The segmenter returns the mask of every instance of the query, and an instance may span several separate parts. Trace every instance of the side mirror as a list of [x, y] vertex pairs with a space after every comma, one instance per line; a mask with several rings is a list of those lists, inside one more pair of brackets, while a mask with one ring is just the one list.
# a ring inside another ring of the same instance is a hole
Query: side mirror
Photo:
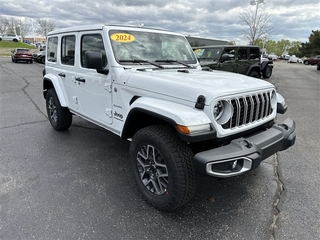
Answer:
[[228, 60], [229, 58], [228, 54], [223, 54], [221, 60], [221, 62], [224, 62]]
[[98, 73], [107, 74], [109, 73], [109, 70], [103, 68], [103, 59], [102, 54], [101, 52], [87, 51], [85, 54], [86, 67], [90, 69], [96, 69]]

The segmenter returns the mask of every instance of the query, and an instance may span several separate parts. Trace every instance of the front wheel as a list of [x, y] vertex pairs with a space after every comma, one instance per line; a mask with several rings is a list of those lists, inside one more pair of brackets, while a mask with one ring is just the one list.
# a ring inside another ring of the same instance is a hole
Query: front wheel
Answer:
[[263, 78], [270, 78], [272, 74], [272, 67], [268, 66], [267, 66], [263, 72]]
[[305, 61], [304, 62], [305, 65], [309, 65], [309, 61], [307, 60]]
[[48, 118], [52, 126], [55, 130], [60, 131], [68, 129], [71, 125], [72, 121], [72, 115], [70, 112], [68, 108], [64, 107], [61, 106], [55, 90], [52, 88], [48, 90], [46, 97], [46, 106]]
[[250, 72], [249, 76], [252, 77], [256, 78], [260, 78], [260, 76], [258, 72], [254, 71], [253, 71], [251, 72]]
[[143, 128], [134, 135], [130, 148], [130, 155], [134, 178], [146, 201], [156, 208], [163, 211], [172, 211], [180, 207], [189, 201], [193, 196], [197, 186], [193, 163], [193, 154], [188, 144], [180, 140], [178, 136], [173, 129], [167, 126], [160, 125], [156, 125]]

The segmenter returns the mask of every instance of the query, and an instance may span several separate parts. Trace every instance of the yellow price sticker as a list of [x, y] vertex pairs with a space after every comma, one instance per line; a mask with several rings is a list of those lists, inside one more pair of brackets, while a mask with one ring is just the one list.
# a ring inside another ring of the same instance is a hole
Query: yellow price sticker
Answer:
[[112, 34], [110, 38], [114, 41], [118, 42], [129, 43], [127, 42], [132, 42], [136, 39], [135, 38], [133, 35], [125, 33], [114, 33], [116, 34]]
[[194, 52], [196, 53], [200, 52], [201, 49], [195, 49]]

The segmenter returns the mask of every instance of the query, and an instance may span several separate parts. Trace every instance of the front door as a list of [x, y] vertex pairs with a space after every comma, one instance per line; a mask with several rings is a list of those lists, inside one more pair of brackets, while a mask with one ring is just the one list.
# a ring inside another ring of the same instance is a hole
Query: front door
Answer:
[[236, 54], [236, 48], [234, 47], [228, 47], [224, 48], [218, 64], [219, 66], [219, 70], [231, 72], [236, 72], [236, 64], [235, 60]]
[[111, 74], [106, 75], [99, 73], [94, 69], [90, 69], [86, 68], [85, 59], [85, 52], [90, 51], [101, 52], [104, 60], [104, 66], [106, 67], [108, 63], [102, 35], [98, 32], [91, 32], [79, 33], [78, 39], [80, 39], [80, 44], [76, 47], [79, 47], [78, 51], [80, 54], [76, 64], [79, 66], [79, 70], [76, 74], [75, 79], [77, 83], [77, 95], [79, 103], [80, 112], [84, 117], [94, 121], [98, 124], [112, 124], [112, 87]]

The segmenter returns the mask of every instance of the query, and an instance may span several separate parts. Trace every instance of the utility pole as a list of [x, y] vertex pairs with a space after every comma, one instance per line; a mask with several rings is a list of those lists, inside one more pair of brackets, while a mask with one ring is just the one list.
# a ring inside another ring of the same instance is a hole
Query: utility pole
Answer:
[[[251, 6], [252, 5], [256, 5], [256, 9], [254, 17], [253, 30], [253, 40], [255, 40], [257, 26], [255, 25], [257, 24], [256, 21], [258, 9], [258, 5], [261, 4], [265, 4], [264, 1], [265, 0], [254, 0], [250, 1]], [[252, 45], [255, 43], [253, 42], [250, 44]]]

